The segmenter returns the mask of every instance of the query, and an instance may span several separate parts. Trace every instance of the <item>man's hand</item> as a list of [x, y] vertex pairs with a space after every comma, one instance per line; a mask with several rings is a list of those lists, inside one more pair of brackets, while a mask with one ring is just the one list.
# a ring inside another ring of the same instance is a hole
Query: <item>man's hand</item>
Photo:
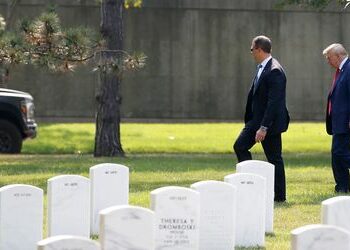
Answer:
[[263, 129], [261, 128], [256, 132], [255, 141], [258, 143], [262, 142], [265, 138], [267, 133], [266, 129]]

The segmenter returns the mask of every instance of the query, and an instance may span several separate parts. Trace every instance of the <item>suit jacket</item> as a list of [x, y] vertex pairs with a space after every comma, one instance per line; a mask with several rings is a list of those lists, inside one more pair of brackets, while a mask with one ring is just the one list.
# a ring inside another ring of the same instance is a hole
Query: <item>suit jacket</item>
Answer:
[[[344, 64], [336, 81], [332, 92], [328, 96], [326, 116], [326, 125], [327, 133], [331, 135], [332, 134], [336, 134], [349, 133], [350, 131], [349, 127], [350, 117], [350, 60], [348, 59]], [[329, 100], [331, 104], [331, 113], [329, 116], [328, 112]]]
[[276, 59], [272, 58], [266, 65], [261, 74], [254, 92], [253, 83], [248, 96], [245, 115], [245, 126], [257, 130], [258, 130], [260, 126], [268, 127], [268, 134], [275, 134], [285, 132], [288, 128], [290, 118], [286, 106], [286, 77], [283, 68]]

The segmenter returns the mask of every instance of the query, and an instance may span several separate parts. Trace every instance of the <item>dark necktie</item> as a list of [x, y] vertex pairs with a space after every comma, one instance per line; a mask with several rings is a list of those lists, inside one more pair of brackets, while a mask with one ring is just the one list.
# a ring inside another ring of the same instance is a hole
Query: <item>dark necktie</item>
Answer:
[[262, 67], [262, 66], [260, 63], [257, 67], [257, 69], [255, 77], [253, 82], [254, 86], [254, 93], [257, 87], [258, 79], [259, 81], [258, 75], [259, 71]]
[[[335, 87], [336, 83], [337, 80], [340, 73], [340, 71], [338, 67], [337, 69], [334, 76], [331, 88], [329, 93], [329, 97], [331, 95]], [[331, 98], [329, 98], [328, 101], [328, 115], [330, 115], [331, 111]]]

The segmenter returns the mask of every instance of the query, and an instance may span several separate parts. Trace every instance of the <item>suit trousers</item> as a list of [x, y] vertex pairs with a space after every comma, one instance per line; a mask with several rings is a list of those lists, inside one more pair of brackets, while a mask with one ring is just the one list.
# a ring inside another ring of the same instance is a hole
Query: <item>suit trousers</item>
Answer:
[[[282, 156], [282, 146], [281, 133], [271, 135], [270, 136], [268, 132], [263, 142], [261, 143], [265, 154], [268, 161], [275, 166], [275, 184], [274, 182], [275, 201], [286, 201], [286, 184], [285, 175], [284, 164]], [[253, 159], [249, 150], [256, 144], [255, 139], [256, 131], [246, 126], [241, 132], [239, 136], [235, 142], [233, 147], [239, 162]]]
[[335, 190], [337, 192], [349, 192], [349, 172], [348, 168], [350, 168], [350, 133], [345, 133], [343, 134], [334, 134], [332, 137], [332, 167], [334, 178], [336, 183]]

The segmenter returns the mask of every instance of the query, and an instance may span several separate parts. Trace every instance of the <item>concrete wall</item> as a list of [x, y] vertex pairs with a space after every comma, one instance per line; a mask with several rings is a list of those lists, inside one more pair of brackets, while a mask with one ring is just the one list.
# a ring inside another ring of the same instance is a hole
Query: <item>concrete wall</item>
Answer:
[[[288, 80], [287, 85], [287, 100], [292, 119], [297, 120], [319, 120], [324, 118], [327, 92], [332, 78], [332, 71], [323, 58], [322, 51], [329, 43], [340, 42], [350, 49], [350, 29], [346, 24], [350, 23], [349, 11], [341, 11], [341, 6], [330, 6], [322, 11], [306, 10], [296, 7], [279, 10], [275, 8], [275, 0], [144, 0], [144, 8], [125, 11], [125, 46], [128, 51], [143, 51], [148, 57], [146, 68], [139, 72], [126, 74], [122, 86], [122, 94], [123, 98], [122, 111], [124, 118], [135, 118], [160, 119], [164, 118], [238, 120], [242, 119], [247, 95], [255, 69], [255, 64], [250, 54], [251, 39], [256, 35], [265, 34], [273, 39], [273, 56], [277, 58], [285, 68]], [[38, 117], [93, 118], [96, 76], [87, 67], [79, 69], [77, 73], [65, 75], [45, 73], [29, 66], [12, 69], [10, 87], [31, 92], [35, 99]], [[99, 22], [99, 7], [94, 0], [86, 1], [60, 0], [58, 10], [65, 24], [78, 24], [98, 28]], [[18, 18], [29, 14], [34, 17], [47, 1], [41, 0], [22, 1], [16, 9], [11, 24]], [[0, 12], [7, 15], [6, 1], [0, 0]]]

